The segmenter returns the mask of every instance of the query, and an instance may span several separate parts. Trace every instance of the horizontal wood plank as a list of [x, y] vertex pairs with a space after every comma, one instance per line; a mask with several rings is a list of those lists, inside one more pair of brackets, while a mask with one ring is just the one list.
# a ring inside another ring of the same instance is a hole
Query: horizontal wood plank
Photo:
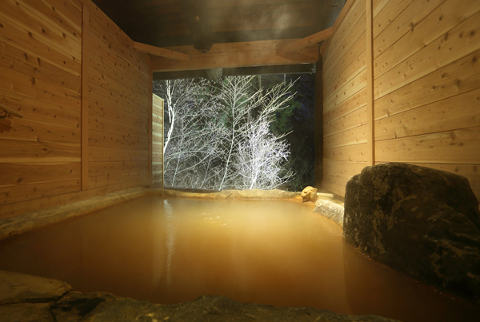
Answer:
[[56, 26], [49, 23], [45, 16], [38, 17], [38, 11], [37, 11], [22, 1], [10, 0], [2, 0], [2, 9], [0, 12], [0, 16], [9, 21], [30, 32], [34, 37], [39, 39], [44, 43], [50, 45], [52, 49], [55, 49], [68, 55], [77, 59], [81, 60], [81, 42], [80, 35], [68, 33], [66, 29], [61, 29]]
[[480, 140], [480, 127], [463, 129], [451, 131], [421, 135], [413, 137], [409, 137], [391, 140], [380, 141], [376, 142], [376, 160], [380, 162], [412, 162], [435, 163], [468, 163], [477, 164], [480, 152], [478, 143]]
[[480, 49], [480, 27], [478, 24], [480, 17], [480, 11], [473, 15], [428, 45], [418, 44], [417, 52], [406, 59], [402, 56], [402, 62], [389, 69], [388, 73], [384, 73], [386, 66], [390, 67], [395, 60], [388, 55], [381, 59], [379, 58], [375, 60], [375, 98], [381, 97], [441, 68], [467, 55]]
[[58, 194], [71, 192], [80, 191], [80, 179], [67, 179], [69, 180], [47, 182], [43, 183], [26, 184], [19, 187], [0, 187], [0, 205], [8, 204], [22, 201], [23, 202], [34, 199], [38, 199], [56, 195]]
[[144, 171], [147, 167], [147, 162], [132, 162], [121, 161], [117, 162], [90, 162], [89, 173], [89, 177], [94, 177], [107, 176], [127, 174], [133, 174], [137, 173], [141, 170]]
[[364, 69], [354, 78], [350, 81], [344, 84], [338, 90], [331, 94], [328, 98], [324, 99], [323, 107], [324, 112], [327, 112], [335, 108], [340, 105], [344, 102], [353, 97], [362, 90], [366, 88], [367, 84], [367, 76], [366, 69]]
[[143, 150], [123, 149], [103, 147], [92, 146], [89, 150], [89, 162], [115, 161], [136, 162], [148, 162], [148, 154], [147, 150]]
[[[358, 0], [353, 2], [351, 7], [346, 14], [344, 19], [340, 25], [334, 29], [334, 33], [330, 40], [324, 56], [324, 63], [328, 66], [332, 66], [336, 64], [335, 61], [336, 56], [343, 56], [343, 53], [347, 51], [360, 36], [365, 29], [365, 1]], [[325, 75], [329, 72], [330, 68], [324, 70]]]
[[326, 148], [331, 148], [349, 146], [358, 144], [363, 143], [367, 143], [367, 129], [366, 125], [362, 125], [364, 126], [360, 126], [347, 129], [328, 135], [324, 135], [323, 142], [323, 146]]
[[[330, 85], [333, 80], [351, 65], [352, 62], [358, 58], [365, 59], [364, 53], [366, 48], [366, 44], [365, 31], [348, 50], [343, 54], [335, 58], [336, 63], [333, 67], [329, 67], [325, 62], [323, 63], [324, 73], [323, 75], [328, 82], [325, 86]], [[325, 68], [331, 68], [331, 70], [327, 72]]]
[[68, 108], [78, 110], [80, 109], [80, 96], [79, 92], [73, 91], [53, 85], [40, 79], [35, 78], [12, 69], [8, 69], [0, 65], [0, 74], [3, 76], [0, 79], [0, 90], [11, 92], [34, 99], [62, 106]]
[[36, 142], [4, 139], [0, 139], [0, 145], [3, 149], [0, 149], [0, 163], [29, 162], [80, 162], [80, 144], [71, 144], [51, 142]]
[[77, 128], [79, 127], [80, 112], [73, 109], [67, 109], [55, 104], [41, 101], [15, 93], [0, 89], [0, 103], [22, 114], [24, 119], [25, 119], [59, 125], [67, 126]]
[[331, 135], [347, 130], [362, 126], [367, 124], [366, 105], [363, 106], [345, 115], [330, 122], [325, 122], [323, 128], [324, 136]]
[[133, 149], [147, 149], [148, 141], [147, 137], [142, 139], [115, 134], [98, 131], [91, 129], [89, 131], [89, 146], [106, 147], [114, 148]]
[[367, 162], [367, 144], [357, 144], [353, 145], [344, 147], [336, 147], [332, 148], [324, 147], [323, 155], [324, 159], [329, 159], [339, 161], [348, 161]]
[[135, 126], [131, 124], [119, 122], [113, 119], [97, 115], [90, 114], [89, 119], [89, 128], [93, 130], [99, 131], [105, 133], [109, 133], [119, 135], [126, 135], [127, 137], [143, 139], [147, 138], [148, 132], [146, 126]]
[[358, 76], [361, 71], [366, 68], [366, 57], [365, 52], [361, 52], [344, 70], [337, 74], [335, 73], [331, 73], [324, 76], [323, 83], [323, 87], [324, 97], [327, 98], [337, 90], [344, 84], [350, 81], [354, 78]]
[[46, 43], [41, 39], [33, 36], [32, 32], [23, 28], [12, 22], [4, 20], [5, 16], [1, 17], [3, 27], [0, 30], [0, 39], [9, 44], [17, 47], [23, 50], [28, 54], [38, 55], [43, 60], [47, 61], [63, 70], [76, 76], [80, 76], [81, 64], [81, 58], [74, 59], [66, 53], [54, 49], [47, 43]]
[[[374, 57], [376, 58], [394, 44], [407, 33], [416, 34], [416, 36], [425, 38], [425, 45], [442, 34], [442, 29], [434, 31], [436, 27], [425, 29], [422, 19], [431, 19], [433, 17], [425, 18], [437, 9], [445, 0], [427, 0], [415, 1], [410, 0], [408, 1], [390, 1], [388, 5], [375, 20], [373, 31], [375, 40]], [[444, 25], [446, 21], [443, 19], [434, 23], [440, 23]], [[405, 54], [406, 57], [410, 56], [411, 52], [406, 51]], [[411, 48], [412, 44], [410, 42], [408, 50]], [[414, 39], [408, 34], [407, 38]], [[428, 30], [432, 31], [429, 33], [425, 32]], [[418, 29], [415, 27], [420, 24]], [[451, 13], [449, 16], [452, 17]]]
[[480, 87], [479, 89], [455, 96], [410, 110], [379, 120], [375, 122], [376, 133], [375, 137], [377, 141], [431, 133], [442, 132], [473, 127], [480, 127]]
[[351, 177], [360, 173], [363, 168], [367, 166], [367, 162], [360, 162], [352, 161], [354, 162], [346, 161], [336, 161], [327, 159], [323, 159], [324, 173], [328, 175], [332, 175], [337, 174], [347, 177]]
[[479, 50], [431, 73], [403, 87], [380, 98], [375, 101], [375, 118], [376, 120], [434, 102], [456, 95], [473, 90], [479, 87], [480, 77], [480, 50]]
[[35, 79], [41, 80], [50, 84], [58, 88], [61, 88], [75, 92], [79, 92], [81, 84], [80, 80], [80, 76], [69, 73], [49, 62], [44, 60], [39, 56], [25, 51], [3, 40], [0, 40], [0, 65], [6, 68], [14, 70]]
[[76, 179], [80, 178], [80, 162], [75, 162], [71, 163], [2, 163], [1, 166], [2, 170], [0, 173], [0, 187], [11, 186], [16, 186], [15, 189], [22, 189], [17, 186], [29, 184], [41, 183], [61, 180], [65, 178]]
[[58, 142], [75, 144], [80, 145], [80, 129], [71, 127], [42, 122], [38, 122], [27, 119], [15, 118], [11, 120], [10, 128], [0, 132], [0, 138], [7, 139], [47, 142]]
[[148, 168], [143, 171], [139, 171], [136, 173], [123, 173], [120, 175], [105, 176], [89, 178], [89, 186], [94, 189], [97, 188], [104, 187], [121, 184], [127, 182], [131, 184], [135, 184], [137, 186], [146, 186], [147, 184], [148, 172]]

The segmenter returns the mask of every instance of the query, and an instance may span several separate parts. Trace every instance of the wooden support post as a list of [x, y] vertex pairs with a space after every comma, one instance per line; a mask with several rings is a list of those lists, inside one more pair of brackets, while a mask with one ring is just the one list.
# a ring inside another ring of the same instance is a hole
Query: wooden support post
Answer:
[[316, 64], [315, 87], [315, 98], [314, 121], [314, 144], [315, 166], [315, 186], [317, 189], [321, 189], [323, 178], [323, 62], [321, 56], [319, 60]]
[[374, 114], [374, 71], [373, 58], [374, 60], [373, 51], [373, 0], [366, 0], [366, 47], [367, 79], [367, 166], [375, 165], [375, 137]]
[[89, 77], [88, 73], [89, 67], [89, 37], [90, 33], [89, 28], [89, 10], [85, 4], [83, 6], [82, 35], [82, 69], [81, 78], [82, 76], [81, 85], [81, 182], [82, 190], [88, 189], [89, 165], [88, 166], [89, 152], [88, 146], [89, 132], [89, 102], [88, 97]]
[[161, 157], [162, 171], [162, 175], [161, 184], [160, 188], [163, 189], [164, 187], [164, 155], [163, 151], [164, 143], [164, 134], [163, 136], [164, 130], [164, 101], [162, 98], [161, 104], [162, 122], [161, 128], [163, 132], [162, 135], [162, 146], [161, 144], [162, 150]]
[[149, 61], [149, 89], [148, 96], [149, 94], [148, 109], [148, 180], [147, 184], [150, 188], [153, 182], [152, 175], [152, 164], [153, 142], [153, 128], [152, 124], [153, 120], [153, 72], [151, 66], [151, 61]]

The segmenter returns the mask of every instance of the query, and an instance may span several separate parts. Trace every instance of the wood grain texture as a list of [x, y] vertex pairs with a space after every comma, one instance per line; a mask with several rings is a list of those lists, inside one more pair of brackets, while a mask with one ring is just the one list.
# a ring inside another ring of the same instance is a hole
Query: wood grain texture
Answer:
[[[91, 52], [91, 64], [89, 82], [89, 94], [91, 98], [89, 116], [91, 127], [89, 131], [89, 163], [97, 170], [88, 172], [92, 188], [97, 188], [129, 182], [140, 186], [149, 185], [149, 121], [151, 117], [151, 101], [149, 97], [151, 89], [151, 76], [148, 55], [135, 51], [134, 42], [130, 39], [109, 20], [105, 20], [104, 14], [92, 7], [91, 29], [90, 36], [92, 41]], [[98, 163], [114, 165], [129, 164], [129, 167], [120, 168], [116, 171], [109, 169], [102, 172]], [[136, 164], [136, 168], [131, 167]]]
[[148, 55], [136, 52], [131, 40], [89, 0], [43, 0], [39, 1], [19, 0], [5, 0], [0, 7], [0, 73], [0, 103], [23, 115], [22, 119], [15, 118], [2, 125], [0, 136], [0, 205], [0, 218], [8, 218], [29, 211], [47, 208], [117, 190], [146, 185], [148, 181], [148, 158], [147, 154], [149, 101], [149, 74]]
[[163, 48], [137, 42], [134, 42], [134, 47], [137, 51], [149, 54], [154, 56], [158, 56], [171, 59], [177, 60], [186, 61], [190, 60], [190, 56], [179, 52], [177, 52]]
[[291, 42], [291, 40], [266, 40], [264, 41], [259, 41], [219, 44], [214, 44], [212, 48], [209, 52], [202, 54], [191, 46], [168, 47], [171, 50], [181, 52], [190, 56], [190, 61], [182, 61], [174, 60], [158, 57], [152, 58], [152, 70], [157, 72], [164, 71], [198, 70], [203, 69], [244, 67], [264, 65], [268, 66], [275, 65], [283, 65], [303, 63], [315, 63], [318, 59], [318, 45], [310, 46], [303, 49], [298, 52], [288, 54], [289, 57], [277, 55], [277, 48], [281, 48]]
[[480, 49], [466, 56], [423, 77], [376, 100], [375, 118], [376, 120], [407, 111], [414, 108], [444, 99], [479, 88], [480, 74]]
[[367, 102], [367, 67], [369, 63], [367, 59], [367, 41], [366, 4], [365, 0], [351, 1], [351, 6], [342, 23], [338, 25], [330, 43], [325, 47], [322, 54], [324, 70], [323, 79], [324, 86], [323, 91], [323, 173], [322, 188], [344, 197], [346, 182], [366, 165], [368, 153]]
[[367, 124], [367, 113], [366, 104], [364, 104], [347, 114], [328, 122], [324, 122], [324, 136], [332, 135], [340, 132], [355, 128], [356, 127], [362, 126]]
[[[476, 170], [480, 163], [480, 70], [479, 60], [480, 50], [478, 38], [479, 31], [480, 5], [478, 1], [463, 1], [441, 0], [426, 1], [414, 0], [408, 2], [403, 11], [387, 22], [378, 21], [375, 25], [381, 25], [375, 43], [375, 119], [377, 162], [407, 162], [460, 174], [468, 178], [476, 196], [480, 200], [480, 179]], [[394, 1], [388, 1], [383, 10], [391, 10], [401, 4]], [[376, 18], [381, 19], [382, 15], [380, 12]]]
[[[461, 6], [455, 1], [450, 0], [430, 14], [415, 27], [413, 31], [401, 38], [383, 54], [375, 59], [376, 92], [375, 97], [380, 97], [436, 70], [462, 57], [480, 49], [480, 27], [478, 23], [480, 16], [480, 1], [464, 1], [466, 6]], [[463, 15], [455, 14], [455, 10], [459, 8], [466, 10]]]
[[429, 133], [435, 133], [449, 131], [457, 129], [480, 127], [480, 113], [479, 109], [480, 103], [480, 87], [475, 90], [432, 103], [381, 119], [375, 122], [376, 132], [376, 140], [378, 141], [419, 135]]
[[148, 139], [148, 166], [147, 164], [148, 170], [148, 186], [151, 187], [152, 185], [152, 168], [153, 154], [152, 156], [153, 150], [153, 124], [154, 120], [153, 95], [153, 72], [149, 72], [149, 92], [152, 93], [149, 97], [148, 108], [148, 127], [147, 131]]
[[477, 164], [480, 159], [480, 150], [478, 149], [480, 140], [480, 127], [473, 127], [475, 128], [461, 129], [437, 133], [433, 133], [376, 142], [378, 161], [411, 162], [436, 163], [464, 163]]
[[84, 4], [82, 12], [82, 83], [81, 92], [82, 96], [81, 109], [81, 163], [82, 174], [81, 181], [82, 190], [88, 189], [88, 180], [89, 164], [88, 160], [89, 146], [89, 122], [88, 118], [89, 114], [89, 71], [90, 33], [90, 19], [89, 10]]
[[[324, 181], [322, 186], [340, 195], [344, 195], [344, 185], [349, 176], [353, 175], [351, 163], [367, 164], [367, 154], [375, 150], [375, 155], [368, 164], [377, 164], [383, 162], [407, 162], [461, 174], [467, 177], [475, 193], [480, 201], [480, 180], [477, 169], [480, 165], [480, 58], [479, 36], [480, 3], [476, 1], [430, 0], [367, 0], [366, 19], [373, 16], [372, 29], [373, 49], [370, 54], [368, 48], [371, 41], [368, 31], [353, 44], [349, 38], [333, 51], [327, 46], [323, 54], [332, 56], [335, 51], [337, 56], [326, 59], [336, 63], [326, 67], [330, 69], [324, 77], [326, 85], [324, 92], [327, 104], [324, 113]], [[367, 67], [367, 87], [346, 98], [347, 90], [354, 90], [359, 71], [364, 66], [374, 66], [371, 81]], [[358, 20], [351, 14], [346, 18], [344, 30], [347, 35]], [[365, 132], [367, 137], [374, 135], [375, 146], [361, 149]], [[367, 39], [367, 54], [363, 54], [360, 45]], [[368, 88], [373, 89], [374, 101], [367, 105], [371, 92], [367, 93]], [[364, 131], [366, 125], [372, 124], [372, 129]], [[373, 114], [366, 108], [373, 105]], [[334, 34], [331, 42], [336, 42]]]
[[333, 28], [329, 28], [319, 32], [298, 40], [292, 42], [281, 47], [277, 48], [277, 54], [284, 54], [299, 51], [304, 48], [328, 39], [332, 36], [333, 32]]
[[152, 132], [153, 137], [152, 138], [152, 186], [158, 188], [163, 188], [163, 146], [164, 122], [163, 115], [164, 103], [163, 99], [153, 93], [152, 101], [153, 105]]
[[367, 121], [366, 141], [367, 143], [367, 163], [370, 167], [375, 164], [375, 135], [374, 112], [374, 86], [375, 88], [374, 79], [374, 58], [373, 49], [374, 45], [373, 17], [373, 0], [366, 0], [366, 68], [367, 84], [366, 83], [367, 90], [367, 107], [366, 105]]

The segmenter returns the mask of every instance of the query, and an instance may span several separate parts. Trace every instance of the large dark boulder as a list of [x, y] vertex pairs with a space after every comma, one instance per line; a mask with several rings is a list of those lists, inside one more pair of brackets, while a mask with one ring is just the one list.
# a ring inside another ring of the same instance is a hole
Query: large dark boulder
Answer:
[[369, 256], [415, 278], [476, 301], [480, 301], [480, 214], [478, 208], [478, 202], [466, 178], [452, 173], [401, 163], [387, 163], [364, 168], [360, 174], [355, 176], [348, 182], [346, 187], [344, 221], [344, 237], [347, 242]]

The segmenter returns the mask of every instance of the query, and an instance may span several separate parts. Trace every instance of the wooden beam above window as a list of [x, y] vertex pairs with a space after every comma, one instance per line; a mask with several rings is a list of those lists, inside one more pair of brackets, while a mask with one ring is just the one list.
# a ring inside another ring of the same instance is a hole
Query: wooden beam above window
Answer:
[[137, 51], [149, 54], [153, 56], [158, 56], [175, 60], [184, 61], [188, 61], [190, 60], [190, 56], [183, 53], [163, 48], [137, 42], [134, 42], [134, 47]]
[[314, 45], [319, 43], [330, 38], [333, 33], [332, 28], [328, 28], [319, 32], [303, 38], [297, 40], [285, 45], [285, 46], [278, 48], [277, 53], [283, 55], [301, 51], [306, 47]]
[[277, 50], [297, 40], [297, 38], [292, 40], [274, 40], [243, 42], [214, 44], [211, 50], [206, 53], [201, 53], [191, 46], [168, 47], [169, 50], [182, 53], [190, 57], [190, 61], [181, 61], [170, 59], [163, 57], [156, 57], [152, 58], [152, 68], [154, 72], [167, 71], [173, 71], [196, 70], [216, 68], [228, 68], [277, 65], [302, 64], [310, 64], [315, 63], [318, 59], [318, 45], [305, 47], [298, 51], [281, 56], [277, 54]]

